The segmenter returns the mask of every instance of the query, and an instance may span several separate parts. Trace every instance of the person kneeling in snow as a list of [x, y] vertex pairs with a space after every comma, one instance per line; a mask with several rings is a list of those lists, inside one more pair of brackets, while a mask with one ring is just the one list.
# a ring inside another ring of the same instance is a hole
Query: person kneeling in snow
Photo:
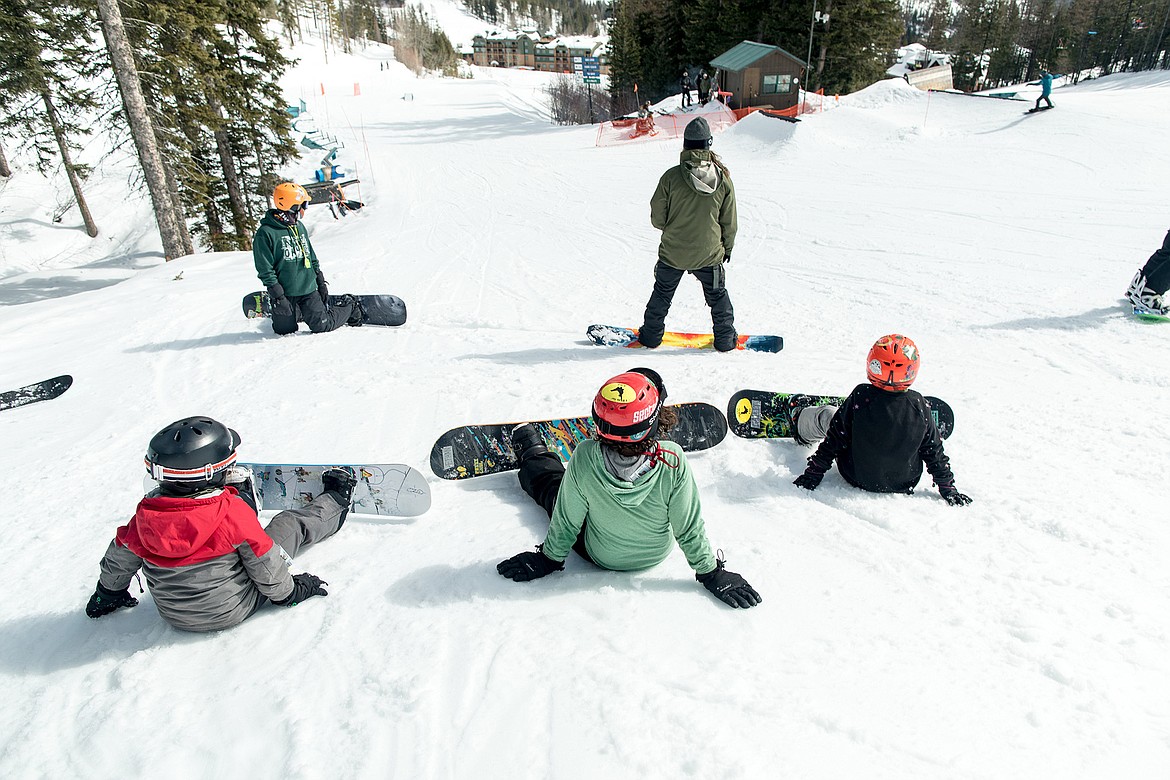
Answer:
[[905, 335], [891, 334], [878, 340], [870, 350], [867, 363], [868, 384], [857, 385], [841, 407], [802, 405], [799, 397], [793, 399], [794, 438], [803, 445], [823, 439], [804, 472], [793, 484], [810, 491], [815, 490], [835, 459], [842, 476], [850, 484], [868, 491], [911, 493], [921, 478], [924, 462], [947, 504], [954, 506], [970, 504], [971, 498], [957, 491], [940, 435], [924, 397], [910, 388], [917, 375], [920, 359], [916, 344]]
[[1162, 315], [1170, 315], [1170, 305], [1166, 303], [1165, 295], [1170, 288], [1170, 232], [1168, 232], [1160, 249], [1154, 252], [1145, 265], [1136, 274], [1125, 294], [1137, 313], [1147, 312]]
[[662, 406], [667, 394], [660, 376], [650, 369], [637, 368], [609, 379], [594, 397], [593, 414], [599, 437], [581, 442], [574, 451], [566, 469], [545, 444], [538, 431], [531, 423], [515, 427], [511, 439], [520, 464], [519, 478], [522, 488], [550, 515], [551, 523], [544, 542], [533, 552], [523, 552], [497, 565], [500, 575], [521, 583], [561, 570], [570, 550], [600, 568], [618, 571], [641, 570], [658, 564], [668, 556], [674, 540], [682, 549], [699, 582], [724, 603], [736, 608], [750, 608], [763, 600], [741, 576], [724, 568], [723, 560], [715, 556], [706, 537], [697, 487], [680, 446], [660, 436], [678, 421], [675, 411]]
[[274, 208], [268, 210], [254, 236], [252, 247], [257, 275], [268, 291], [272, 306], [272, 328], [277, 335], [293, 334], [298, 328], [298, 313], [313, 333], [328, 332], [345, 325], [359, 326], [363, 323], [360, 300], [352, 295], [341, 295], [336, 303], [331, 303], [327, 284], [305, 227], [299, 223], [311, 199], [305, 188], [298, 184], [287, 182], [276, 185], [273, 194]]
[[329, 469], [323, 475], [324, 490], [308, 507], [280, 512], [262, 529], [257, 516], [258, 504], [250, 470], [234, 465], [240, 438], [235, 431], [208, 417], [193, 417], [174, 422], [153, 437], [146, 453], [147, 470], [158, 482], [158, 488], [141, 500], [130, 523], [118, 529], [103, 558], [97, 586], [85, 609], [88, 617], [97, 618], [138, 603], [127, 588], [140, 568], [144, 571], [160, 616], [176, 628], [191, 631], [213, 631], [237, 625], [257, 611], [268, 599], [279, 606], [293, 606], [310, 597], [327, 595], [324, 581], [309, 573], [289, 574], [290, 560], [307, 547], [335, 534], [345, 522], [357, 476], [348, 467]]

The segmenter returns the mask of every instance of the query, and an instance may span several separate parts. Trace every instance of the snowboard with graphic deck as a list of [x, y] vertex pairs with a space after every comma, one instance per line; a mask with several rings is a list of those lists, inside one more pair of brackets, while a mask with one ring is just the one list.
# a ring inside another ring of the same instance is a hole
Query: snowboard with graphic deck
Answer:
[[[605, 346], [618, 346], [634, 348], [643, 347], [638, 340], [638, 330], [618, 326], [596, 325], [588, 326], [586, 336], [594, 344]], [[681, 347], [699, 349], [714, 349], [714, 338], [713, 334], [683, 333], [666, 331], [660, 346], [667, 347]], [[736, 349], [774, 353], [783, 350], [783, 338], [779, 336], [761, 335], [738, 335]]]
[[[845, 402], [845, 397], [781, 393], [752, 390], [741, 390], [733, 395], [728, 402], [727, 418], [730, 431], [741, 438], [793, 438], [793, 423], [790, 413], [795, 406], [815, 406], [828, 405], [839, 406]], [[946, 402], [934, 397], [926, 396], [925, 398], [941, 437], [946, 440], [953, 432], [955, 420], [953, 411]]]
[[[430, 459], [432, 471], [442, 479], [457, 480], [499, 473], [517, 469], [518, 463], [511, 445], [511, 432], [520, 422], [465, 426], [452, 429], [439, 437], [432, 449]], [[683, 451], [697, 451], [714, 447], [726, 437], [727, 423], [721, 411], [715, 407], [705, 403], [686, 403], [671, 407], [678, 413], [679, 422], [666, 437], [682, 446]], [[597, 433], [593, 417], [577, 417], [533, 422], [551, 451], [566, 462], [577, 444]]]
[[[353, 491], [351, 513], [358, 514], [403, 517], [412, 517], [424, 514], [430, 508], [431, 498], [429, 487], [423, 474], [409, 466], [401, 464], [378, 464], [374, 465], [351, 465], [358, 477], [358, 482]], [[263, 510], [280, 510], [304, 507], [323, 491], [322, 472], [333, 465], [240, 463], [252, 471]]]
[[[397, 326], [404, 324], [407, 318], [406, 306], [401, 298], [391, 295], [356, 295], [361, 303], [363, 315], [362, 325]], [[244, 296], [242, 303], [244, 315], [250, 319], [257, 318], [270, 318], [272, 310], [270, 297], [267, 291], [257, 291]], [[329, 295], [330, 305], [337, 305], [340, 301], [341, 296]]]
[[63, 394], [71, 385], [74, 379], [69, 375], [62, 375], [10, 391], [0, 392], [0, 411], [1, 411], [55, 398]]

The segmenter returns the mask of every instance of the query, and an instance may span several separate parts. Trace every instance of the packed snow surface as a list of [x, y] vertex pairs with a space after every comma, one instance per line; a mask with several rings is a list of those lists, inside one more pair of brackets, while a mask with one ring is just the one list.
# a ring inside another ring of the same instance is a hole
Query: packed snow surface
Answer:
[[[658, 238], [647, 205], [661, 172], [678, 161], [678, 141], [594, 148], [595, 128], [548, 125], [539, 74], [477, 69], [474, 80], [416, 79], [377, 46], [349, 57], [304, 46], [285, 84], [290, 102], [304, 98], [318, 124], [345, 141], [337, 162], [360, 177], [365, 209], [339, 220], [315, 206], [306, 219], [333, 292], [394, 293], [408, 302], [408, 324], [283, 337], [241, 315], [240, 297], [259, 287], [249, 253], [201, 254], [164, 263], [129, 161], [108, 159], [92, 202], [102, 236], [86, 239], [75, 209], [53, 223], [51, 196], [23, 158], [0, 188], [0, 391], [66, 372], [76, 381], [61, 399], [0, 413], [0, 469], [6, 476], [0, 617], [0, 774], [6, 777], [749, 778], [1157, 778], [1170, 774], [1170, 527], [1166, 515], [1170, 328], [1133, 321], [1119, 297], [1168, 229], [1170, 73], [1119, 75], [1053, 91], [1056, 110], [1025, 117], [1029, 103], [921, 93], [891, 81], [846, 97], [795, 125], [755, 114], [714, 139], [738, 189], [740, 229], [727, 279], [741, 332], [783, 335], [781, 354], [590, 347], [583, 334], [591, 322], [638, 326], [651, 285]], [[832, 472], [812, 495], [791, 485], [811, 452], [790, 442], [735, 439], [692, 457], [710, 540], [765, 598], [757, 609], [733, 611], [702, 590], [679, 551], [648, 572], [604, 573], [571, 556], [565, 571], [525, 585], [499, 578], [494, 564], [541, 541], [548, 521], [509, 474], [454, 483], [431, 478], [433, 509], [418, 519], [352, 518], [338, 536], [302, 554], [293, 568], [326, 578], [330, 594], [288, 610], [269, 607], [234, 629], [207, 636], [181, 633], [160, 620], [147, 591], [138, 607], [94, 621], [82, 613], [107, 544], [141, 497], [143, 449], [156, 430], [185, 415], [209, 414], [241, 432], [244, 461], [407, 462], [425, 471], [435, 437], [455, 425], [584, 414], [604, 379], [639, 364], [662, 372], [673, 400], [724, 404], [738, 388], [844, 394], [863, 379], [867, 348], [885, 332], [910, 334], [924, 354], [917, 389], [951, 403], [958, 428], [945, 447], [971, 507], [947, 507], [926, 476], [913, 496], [864, 494]], [[696, 281], [686, 278], [667, 321], [672, 330], [703, 331], [711, 324]], [[318, 154], [289, 172], [308, 179]]]

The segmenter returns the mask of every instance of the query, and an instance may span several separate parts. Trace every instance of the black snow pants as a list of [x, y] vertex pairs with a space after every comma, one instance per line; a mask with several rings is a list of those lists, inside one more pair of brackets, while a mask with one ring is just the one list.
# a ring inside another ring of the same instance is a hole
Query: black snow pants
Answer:
[[660, 260], [655, 266], [654, 273], [655, 281], [652, 294], [646, 306], [643, 323], [639, 333], [639, 340], [644, 346], [655, 347], [660, 344], [665, 330], [665, 321], [678, 285], [684, 274], [692, 273], [702, 285], [705, 300], [711, 311], [715, 348], [725, 351], [734, 349], [737, 335], [734, 325], [734, 310], [724, 283], [725, 277], [724, 265], [720, 265], [687, 271], [667, 265]]
[[1170, 288], [1170, 232], [1168, 232], [1161, 248], [1152, 255], [1141, 271], [1146, 278], [1146, 286], [1153, 290], [1160, 295], [1164, 295]]
[[296, 332], [298, 328], [298, 321], [304, 321], [313, 333], [329, 332], [345, 325], [352, 312], [352, 305], [326, 305], [316, 291], [307, 295], [289, 297], [292, 308], [291, 313], [279, 313], [274, 310], [272, 317], [273, 330], [278, 336]]
[[[522, 489], [543, 508], [551, 519], [559, 490], [566, 469], [557, 456], [549, 452], [532, 455], [520, 463], [519, 478]], [[583, 523], [579, 534], [572, 548], [579, 556], [590, 563], [596, 564], [586, 550], [585, 541], [585, 523]]]

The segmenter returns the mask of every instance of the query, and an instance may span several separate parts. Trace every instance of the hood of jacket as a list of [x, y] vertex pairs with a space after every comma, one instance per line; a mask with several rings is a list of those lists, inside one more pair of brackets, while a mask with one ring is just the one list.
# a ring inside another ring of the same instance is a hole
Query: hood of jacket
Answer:
[[712, 159], [710, 150], [683, 150], [680, 154], [680, 161], [684, 170], [688, 175], [684, 177], [687, 183], [695, 192], [705, 195], [711, 195], [718, 188], [721, 181], [721, 172]]
[[217, 494], [198, 498], [162, 496], [144, 498], [139, 504], [134, 517], [128, 525], [119, 529], [118, 541], [143, 559], [163, 565], [176, 565], [208, 547], [208, 542], [228, 518], [230, 497], [235, 494], [234, 488], [227, 488]]
[[[595, 440], [589, 440], [578, 445], [573, 454], [574, 458], [583, 457], [589, 469], [606, 487], [615, 500], [624, 507], [633, 508], [639, 507], [654, 490], [662, 479], [670, 480], [672, 469], [666, 464], [659, 462], [647, 472], [631, 482], [612, 475], [606, 465], [601, 443]], [[664, 439], [659, 443], [663, 450], [673, 451], [678, 456], [682, 450], [673, 442]]]

